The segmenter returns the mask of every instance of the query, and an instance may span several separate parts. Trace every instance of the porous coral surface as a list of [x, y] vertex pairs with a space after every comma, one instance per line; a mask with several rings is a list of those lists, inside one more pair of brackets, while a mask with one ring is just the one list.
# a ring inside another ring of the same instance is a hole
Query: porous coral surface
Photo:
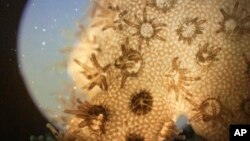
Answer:
[[187, 116], [196, 133], [208, 140], [215, 141], [228, 141], [228, 128], [231, 123], [250, 123], [250, 32], [250, 0], [244, 0], [125, 0], [95, 0], [90, 22], [79, 38], [79, 42], [71, 54], [68, 65], [68, 69], [77, 87], [81, 88], [84, 95], [88, 95], [88, 101], [78, 100], [76, 109], [67, 109], [68, 113], [73, 113], [72, 119], [68, 124], [67, 132], [75, 137], [75, 140], [100, 141], [158, 141], [171, 140], [178, 135], [178, 129], [173, 125], [177, 118], [183, 114]]

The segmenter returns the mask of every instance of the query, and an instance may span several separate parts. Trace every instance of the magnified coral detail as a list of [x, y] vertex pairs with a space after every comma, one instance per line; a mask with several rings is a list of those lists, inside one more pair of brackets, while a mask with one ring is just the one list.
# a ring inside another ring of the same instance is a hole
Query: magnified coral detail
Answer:
[[178, 0], [150, 0], [146, 2], [148, 3], [147, 4], [151, 7], [153, 7], [159, 10], [164, 12], [165, 13], [169, 11], [169, 10], [173, 8], [177, 1]]
[[158, 136], [157, 141], [173, 140], [174, 138], [177, 139], [181, 140], [185, 140], [185, 136], [183, 135], [178, 135], [182, 132], [180, 131], [176, 128], [175, 123], [171, 120], [169, 121], [168, 121], [164, 123], [162, 128]]
[[105, 122], [107, 121], [108, 117], [108, 113], [107, 109], [102, 106], [98, 105], [92, 105], [88, 102], [87, 101], [83, 102], [78, 99], [77, 101], [78, 103], [77, 110], [65, 110], [66, 113], [72, 114], [81, 119], [84, 121], [80, 122], [79, 127], [82, 127], [80, 128], [87, 126], [94, 131], [100, 131], [104, 132], [105, 131], [104, 128]]
[[135, 28], [138, 31], [134, 33], [133, 32], [132, 36], [138, 36], [139, 45], [140, 49], [144, 40], [145, 41], [147, 46], [149, 46], [149, 42], [153, 39], [157, 39], [163, 41], [165, 41], [164, 37], [160, 36], [159, 33], [161, 30], [162, 32], [162, 27], [164, 27], [167, 25], [164, 23], [157, 23], [155, 22], [155, 18], [151, 19], [148, 18], [147, 11], [145, 7], [143, 10], [142, 20], [136, 15], [134, 16], [135, 18], [136, 23], [130, 21], [126, 19], [124, 19], [124, 22], [131, 27]]
[[174, 91], [176, 95], [176, 101], [177, 99], [178, 101], [180, 92], [182, 92], [186, 95], [188, 96], [192, 96], [192, 94], [188, 89], [189, 83], [193, 81], [197, 81], [201, 79], [200, 77], [191, 77], [186, 75], [190, 72], [189, 70], [185, 68], [181, 68], [181, 62], [178, 57], [175, 57], [172, 61], [172, 66], [170, 70], [165, 74], [165, 76], [167, 83], [168, 91]]
[[195, 18], [189, 18], [185, 19], [185, 21], [180, 25], [178, 29], [176, 29], [176, 32], [179, 37], [179, 41], [184, 41], [182, 42], [189, 44], [187, 45], [191, 45], [191, 44], [195, 38], [197, 38], [198, 35], [203, 33], [203, 29], [202, 24], [203, 24], [207, 21], [205, 20], [199, 20], [199, 18], [197, 17]]
[[127, 37], [126, 42], [126, 43], [121, 45], [122, 54], [119, 58], [115, 60], [115, 67], [121, 69], [122, 73], [121, 88], [123, 88], [128, 77], [136, 77], [138, 74], [142, 66], [142, 57], [140, 53], [139, 52], [129, 48], [130, 47], [127, 47], [129, 43]]
[[217, 48], [213, 46], [211, 46], [207, 43], [203, 45], [200, 44], [199, 47], [199, 49], [197, 53], [196, 54], [196, 60], [199, 65], [203, 67], [207, 68], [214, 62], [219, 60], [218, 55], [218, 54], [221, 50], [221, 48]]
[[247, 70], [245, 72], [250, 78], [250, 62], [247, 56], [245, 55], [247, 54], [243, 54], [243, 58], [247, 66]]
[[113, 23], [112, 23], [109, 25], [104, 26], [103, 29], [104, 30], [108, 30], [106, 29], [112, 28], [116, 30], [119, 29], [117, 30], [122, 30], [123, 28], [122, 29], [123, 25], [123, 20], [125, 16], [128, 12], [126, 10], [122, 10], [117, 6], [115, 6], [115, 7], [110, 4], [109, 3], [108, 9], [110, 9], [112, 11], [117, 13], [117, 15], [114, 20]]
[[141, 136], [136, 134], [130, 134], [126, 137], [126, 141], [144, 141], [144, 137]]
[[[65, 112], [69, 120], [65, 121], [66, 128], [62, 133], [50, 127], [52, 131], [59, 140], [73, 136], [76, 141], [145, 141], [188, 140], [194, 140], [184, 132], [187, 125], [192, 127], [195, 134], [209, 141], [227, 141], [229, 136], [227, 128], [229, 124], [250, 124], [249, 96], [250, 60], [249, 56], [250, 39], [245, 35], [250, 34], [250, 22], [249, 9], [245, 8], [250, 6], [250, 2], [246, 0], [237, 1], [233, 0], [211, 0], [207, 1], [191, 0], [95, 0], [90, 18], [89, 25], [84, 26], [80, 32], [84, 32], [83, 36], [79, 36], [79, 41], [69, 54], [68, 71], [74, 80], [74, 86], [81, 86], [79, 92], [81, 96], [72, 107], [66, 108]], [[186, 117], [183, 125], [179, 119], [180, 114]], [[226, 37], [237, 37], [234, 43]]]
[[230, 112], [221, 102], [220, 98], [216, 98], [212, 97], [213, 98], [208, 98], [203, 101], [199, 104], [192, 102], [190, 102], [192, 100], [188, 100], [194, 107], [196, 107], [192, 110], [197, 112], [196, 113], [195, 115], [191, 117], [190, 121], [197, 121], [201, 120], [204, 122], [211, 122], [213, 127], [215, 127], [218, 122], [223, 124], [226, 128], [228, 124], [224, 118], [226, 117], [224, 116], [230, 116], [231, 113]]
[[83, 72], [82, 72], [86, 77], [92, 81], [88, 87], [88, 88], [86, 89], [91, 90], [93, 87], [98, 86], [103, 90], [107, 90], [108, 88], [108, 86], [106, 78], [106, 73], [105, 73], [108, 68], [111, 65], [107, 65], [103, 67], [101, 67], [97, 60], [95, 55], [93, 54], [92, 53], [91, 59], [92, 65], [93, 63], [94, 68], [93, 68], [81, 63], [81, 62], [76, 59], [75, 60], [76, 63], [83, 68]]
[[215, 32], [219, 33], [224, 32], [226, 35], [231, 36], [236, 36], [245, 34], [249, 34], [250, 32], [250, 28], [248, 23], [250, 22], [250, 15], [246, 16], [244, 16], [243, 12], [242, 14], [239, 8], [240, 3], [238, 2], [236, 2], [232, 10], [227, 12], [222, 8], [220, 11], [223, 16], [223, 19], [220, 23], [219, 21], [220, 28]]
[[[100, 12], [99, 12], [97, 17], [100, 18], [97, 21], [92, 24], [92, 27], [104, 26], [102, 28], [103, 31], [110, 29], [117, 30], [122, 30], [123, 28], [123, 18], [127, 15], [128, 11], [120, 9], [121, 8], [117, 5], [113, 3], [109, 3], [105, 6], [103, 6], [96, 1], [94, 0], [97, 6], [96, 6], [97, 8], [96, 9], [100, 9], [102, 11]], [[97, 11], [95, 10], [94, 14]], [[110, 17], [111, 19], [111, 20], [109, 19]]]
[[244, 100], [243, 100], [242, 104], [242, 108], [246, 115], [250, 116], [250, 99], [246, 99]]
[[144, 115], [148, 113], [152, 110], [153, 102], [153, 98], [150, 94], [150, 93], [144, 90], [142, 90], [138, 93], [136, 93], [136, 94], [132, 96], [129, 107], [130, 107], [131, 111], [137, 115]]

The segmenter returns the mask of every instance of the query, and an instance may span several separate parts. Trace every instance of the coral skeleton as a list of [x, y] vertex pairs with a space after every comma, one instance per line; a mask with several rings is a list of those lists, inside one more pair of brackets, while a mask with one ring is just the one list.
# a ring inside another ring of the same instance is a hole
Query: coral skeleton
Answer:
[[75, 101], [75, 105], [70, 108], [64, 109], [68, 117], [64, 127], [59, 131], [49, 125], [52, 132], [59, 141], [157, 141], [188, 140], [188, 136], [185, 135], [177, 120], [180, 115], [185, 115], [188, 119], [187, 124], [191, 126], [197, 135], [209, 141], [228, 141], [228, 124], [245, 124], [250, 123], [250, 88], [250, 57], [248, 53], [250, 49], [250, 18], [249, 14], [250, 0], [244, 0], [127, 0], [94, 0], [89, 22], [80, 32], [82, 36], [78, 37], [78, 44], [68, 54], [70, 55], [67, 65], [69, 75], [73, 78], [75, 87], [81, 87], [79, 94], [86, 98], [79, 98]]

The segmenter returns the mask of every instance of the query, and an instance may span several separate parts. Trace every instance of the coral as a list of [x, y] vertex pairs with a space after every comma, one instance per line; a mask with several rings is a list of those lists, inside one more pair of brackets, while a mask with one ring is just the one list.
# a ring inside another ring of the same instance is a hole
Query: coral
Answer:
[[[98, 19], [96, 23], [95, 21], [92, 25], [92, 27], [99, 26], [104, 24], [102, 30], [106, 30], [112, 28], [110, 29], [118, 30], [122, 30], [123, 23], [123, 19], [127, 12], [126, 10], [121, 10], [116, 4], [114, 7], [114, 3], [107, 3], [106, 8], [105, 8], [102, 6], [96, 1], [93, 1], [97, 4], [95, 5], [103, 10], [96, 16], [100, 18], [101, 19]], [[112, 17], [110, 18], [114, 20], [111, 20], [106, 17]]]
[[73, 107], [64, 111], [69, 114], [65, 129], [60, 132], [50, 127], [58, 140], [63, 141], [68, 139], [77, 141], [81, 140], [92, 141], [163, 141], [177, 139], [185, 140], [186, 136], [182, 135], [182, 129], [176, 127], [177, 118], [181, 115], [187, 116], [189, 124], [193, 127], [196, 134], [207, 140], [216, 141], [228, 141], [228, 124], [250, 123], [249, 113], [250, 83], [250, 58], [249, 54], [250, 50], [250, 20], [249, 13], [250, 0], [211, 0], [207, 1], [193, 0], [95, 0], [90, 22], [81, 32], [78, 46], [73, 49], [68, 62], [69, 73], [73, 79], [75, 87], [80, 87], [82, 94], [89, 99], [78, 99]]
[[221, 27], [216, 31], [218, 33], [223, 32], [227, 34], [229, 36], [236, 36], [242, 34], [248, 34], [250, 33], [250, 29], [249, 25], [246, 24], [250, 22], [250, 15], [245, 15], [241, 13], [239, 13], [239, 2], [236, 2], [234, 5], [232, 10], [227, 12], [222, 8], [221, 7], [220, 11], [223, 16], [223, 20], [220, 22], [219, 23]]
[[159, 133], [157, 140], [157, 141], [170, 140], [177, 139], [181, 140], [185, 140], [187, 138], [183, 135], [180, 135], [178, 134], [182, 132], [178, 129], [176, 127], [175, 123], [171, 120], [166, 122], [165, 122], [162, 128]]
[[162, 29], [161, 27], [165, 27], [166, 25], [163, 23], [155, 23], [155, 19], [148, 19], [148, 16], [146, 8], [143, 8], [142, 19], [141, 19], [136, 15], [134, 16], [136, 21], [136, 23], [134, 23], [126, 19], [124, 19], [124, 22], [130, 26], [136, 29], [137, 31], [131, 35], [134, 36], [139, 36], [138, 40], [139, 42], [139, 46], [141, 49], [141, 45], [144, 40], [146, 41], [147, 46], [149, 46], [149, 41], [153, 39], [156, 39], [164, 41], [166, 40], [158, 34]]
[[212, 65], [214, 61], [219, 61], [218, 55], [221, 50], [221, 48], [218, 48], [211, 46], [207, 43], [203, 44], [205, 45], [200, 45], [199, 43], [199, 49], [196, 54], [196, 60], [198, 65], [199, 65], [206, 70], [208, 69], [210, 65]]
[[144, 90], [140, 91], [141, 92], [134, 94], [136, 95], [133, 95], [130, 101], [130, 107], [131, 111], [137, 115], [144, 115], [151, 111], [153, 103], [153, 99], [149, 92], [148, 92]]
[[165, 13], [171, 9], [172, 9], [175, 4], [177, 0], [148, 0], [147, 3], [147, 5], [155, 8], [164, 12]]
[[106, 122], [108, 118], [108, 110], [104, 107], [100, 105], [92, 105], [88, 102], [87, 101], [83, 102], [78, 99], [77, 100], [78, 103], [77, 110], [65, 110], [66, 113], [72, 114], [79, 118], [83, 119], [83, 120], [79, 125], [80, 128], [87, 126], [94, 131], [101, 131], [103, 134], [105, 131], [104, 127]]
[[144, 137], [139, 136], [141, 135], [132, 134], [128, 134], [126, 138], [126, 141], [144, 141]]
[[93, 88], [93, 87], [97, 85], [98, 86], [103, 90], [107, 90], [108, 88], [107, 82], [106, 79], [106, 75], [105, 73], [109, 66], [109, 65], [104, 66], [106, 67], [101, 67], [96, 58], [94, 54], [91, 57], [91, 61], [94, 67], [94, 68], [89, 67], [83, 64], [77, 60], [75, 60], [76, 63], [83, 68], [84, 71], [82, 72], [86, 77], [92, 81], [88, 87], [87, 89], [89, 89], [89, 90]]
[[127, 77], [134, 76], [132, 77], [136, 77], [139, 72], [142, 65], [142, 57], [140, 53], [139, 52], [129, 48], [130, 47], [127, 47], [129, 43], [127, 37], [125, 44], [122, 44], [121, 46], [122, 54], [119, 58], [115, 60], [115, 62], [114, 66], [117, 68], [121, 69], [123, 75], [122, 77], [121, 84], [121, 88], [123, 88], [127, 79]]
[[190, 118], [190, 122], [192, 122], [196, 120], [201, 120], [204, 122], [211, 122], [213, 127], [217, 126], [216, 125], [216, 124], [221, 123], [226, 127], [230, 124], [226, 123], [225, 116], [229, 117], [230, 112], [227, 108], [222, 105], [220, 98], [208, 97], [210, 98], [208, 98], [204, 100], [199, 104], [192, 102], [190, 103], [194, 106], [193, 111], [196, 111], [196, 114]]
[[177, 60], [180, 58], [176, 57], [175, 57], [172, 62], [172, 67], [167, 73], [165, 76], [167, 79], [168, 91], [173, 90], [177, 96], [176, 97], [177, 101], [179, 97], [179, 92], [183, 92], [187, 95], [192, 96], [191, 92], [186, 88], [186, 87], [190, 85], [188, 82], [192, 81], [196, 81], [202, 79], [199, 77], [189, 77], [185, 75], [190, 71], [188, 69], [180, 67], [181, 63], [181, 62]]
[[196, 18], [191, 18], [193, 19], [189, 18], [185, 19], [185, 20], [180, 26], [177, 30], [176, 28], [176, 33], [178, 34], [179, 38], [179, 40], [181, 40], [185, 42], [186, 44], [186, 42], [190, 45], [192, 42], [197, 36], [198, 35], [204, 33], [202, 32], [203, 28], [201, 26], [204, 22], [205, 24], [205, 20], [199, 20], [197, 16]]
[[243, 54], [243, 57], [245, 62], [247, 66], [246, 72], [245, 70], [246, 76], [247, 74], [249, 78], [250, 74], [250, 61], [246, 55], [247, 54]]

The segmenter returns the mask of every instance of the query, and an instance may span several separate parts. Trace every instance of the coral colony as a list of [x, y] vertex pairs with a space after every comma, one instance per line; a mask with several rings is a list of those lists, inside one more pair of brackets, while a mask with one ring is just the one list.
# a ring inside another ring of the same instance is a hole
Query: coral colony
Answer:
[[192, 125], [196, 134], [210, 141], [228, 141], [228, 125], [233, 123], [242, 124], [250, 124], [250, 118], [250, 35], [250, 17], [250, 0], [167, 0], [94, 0], [90, 22], [81, 32], [78, 43], [70, 55], [67, 68], [74, 81], [74, 86], [81, 90], [81, 95], [86, 95], [86, 99], [76, 98], [74, 106], [64, 109], [68, 117], [65, 128], [58, 130], [48, 125], [58, 141], [165, 141], [177, 139], [182, 140], [186, 138], [182, 133], [182, 129], [177, 128], [177, 118], [181, 115], [185, 115], [188, 119], [188, 124]]

